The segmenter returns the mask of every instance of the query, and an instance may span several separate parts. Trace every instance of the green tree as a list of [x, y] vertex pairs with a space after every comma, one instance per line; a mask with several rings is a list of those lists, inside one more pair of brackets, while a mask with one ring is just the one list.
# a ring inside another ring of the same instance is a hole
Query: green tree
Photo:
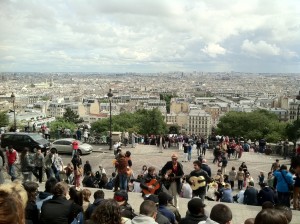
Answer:
[[73, 132], [76, 128], [77, 127], [75, 123], [71, 122], [69, 122], [63, 119], [64, 118], [60, 118], [55, 121], [51, 122], [49, 127], [50, 129], [51, 134], [49, 135], [54, 136], [58, 135], [57, 134], [57, 130], [62, 128], [66, 128], [71, 130]]
[[4, 127], [8, 125], [9, 123], [9, 118], [7, 114], [7, 112], [0, 112], [0, 127]]
[[166, 101], [166, 107], [167, 113], [170, 113], [170, 104], [171, 98], [177, 97], [177, 95], [169, 94], [160, 94], [160, 100], [162, 100]]
[[[134, 113], [130, 113], [126, 112], [120, 114], [112, 117], [112, 131], [122, 131], [135, 132], [141, 134], [162, 134], [166, 133], [167, 129], [166, 123], [164, 121], [163, 117], [161, 113], [158, 109], [148, 110], [143, 110], [138, 111]], [[104, 133], [110, 130], [110, 123], [109, 118], [105, 118], [91, 124], [92, 130], [98, 133]]]
[[294, 122], [290, 123], [286, 126], [286, 135], [290, 141], [291, 140], [293, 142], [295, 147], [296, 147], [296, 143], [297, 141], [300, 137], [300, 120], [295, 120]]
[[83, 122], [83, 121], [80, 117], [79, 119], [79, 115], [72, 110], [68, 107], [67, 109], [66, 107], [66, 111], [63, 115], [63, 119], [68, 122], [75, 123], [75, 124]]
[[225, 116], [221, 117], [220, 121], [217, 127], [217, 133], [219, 134], [233, 136], [243, 136], [244, 138], [257, 139], [264, 137], [268, 141], [277, 141], [285, 137], [285, 129], [286, 123], [280, 123], [278, 119], [277, 115], [276, 115], [265, 110], [257, 110], [249, 113], [243, 112], [228, 112]]
[[173, 125], [169, 126], [169, 134], [179, 134], [179, 126], [177, 125]]

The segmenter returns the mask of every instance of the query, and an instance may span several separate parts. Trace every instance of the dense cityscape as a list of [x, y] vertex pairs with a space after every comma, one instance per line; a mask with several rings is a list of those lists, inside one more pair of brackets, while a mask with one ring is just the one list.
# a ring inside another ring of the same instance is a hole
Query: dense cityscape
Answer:
[[[279, 120], [285, 122], [295, 121], [299, 117], [300, 101], [295, 98], [299, 95], [300, 78], [298, 74], [253, 74], [232, 72], [228, 73], [216, 73], [194, 72], [190, 73], [178, 72], [153, 74], [133, 73], [107, 74], [89, 73], [1, 73], [0, 100], [0, 111], [14, 111], [11, 96], [12, 91], [16, 97], [14, 103], [17, 123], [23, 128], [27, 125], [32, 126], [34, 122], [40, 127], [43, 123], [48, 124], [65, 113], [66, 108], [70, 108], [82, 118], [85, 124], [90, 124], [100, 119], [109, 118], [110, 109], [107, 94], [112, 89], [111, 110], [112, 115], [117, 115], [123, 112], [134, 112], [140, 108], [149, 109], [158, 108], [164, 116], [165, 122], [169, 125], [176, 125], [180, 127], [180, 133], [193, 134], [209, 136], [213, 127], [217, 127], [220, 117], [230, 111], [250, 112], [259, 109], [265, 109], [277, 115]], [[166, 101], [160, 98], [163, 93], [172, 96], [168, 112]], [[192, 123], [190, 117], [198, 117], [204, 121], [201, 125], [197, 126]], [[11, 125], [14, 118], [13, 113], [9, 113]]]

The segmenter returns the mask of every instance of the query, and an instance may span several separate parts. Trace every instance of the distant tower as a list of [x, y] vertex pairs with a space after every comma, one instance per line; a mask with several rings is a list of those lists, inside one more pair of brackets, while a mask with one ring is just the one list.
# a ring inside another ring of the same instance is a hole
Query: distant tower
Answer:
[[54, 85], [53, 77], [52, 75], [50, 83], [50, 87], [53, 87]]

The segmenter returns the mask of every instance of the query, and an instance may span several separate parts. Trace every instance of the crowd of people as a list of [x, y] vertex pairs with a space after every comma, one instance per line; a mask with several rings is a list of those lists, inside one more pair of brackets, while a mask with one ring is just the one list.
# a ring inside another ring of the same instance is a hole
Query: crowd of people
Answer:
[[[173, 153], [170, 160], [165, 163], [159, 171], [153, 166], [148, 167], [144, 165], [140, 171], [134, 173], [132, 168], [133, 164], [130, 151], [123, 152], [120, 143], [115, 146], [113, 165], [115, 170], [109, 178], [102, 164], [96, 172], [92, 170], [92, 165], [86, 160], [84, 165], [74, 142], [73, 147], [72, 160], [65, 167], [61, 158], [54, 149], [44, 155], [39, 148], [33, 156], [25, 148], [18, 159], [18, 154], [11, 146], [0, 158], [0, 164], [6, 162], [8, 173], [13, 181], [17, 181], [14, 172], [16, 162], [20, 161], [23, 178], [23, 187], [18, 187], [27, 191], [27, 203], [23, 203], [24, 215], [28, 223], [81, 223], [85, 220], [89, 223], [144, 223], [140, 220], [148, 220], [147, 223], [229, 223], [232, 219], [232, 214], [229, 207], [219, 203], [211, 210], [210, 217], [205, 216], [205, 200], [229, 203], [239, 203], [256, 206], [260, 206], [264, 208], [255, 219], [244, 220], [248, 223], [263, 223], [267, 219], [277, 224], [276, 220], [286, 220], [281, 223], [290, 223], [288, 216], [285, 212], [278, 212], [274, 210], [290, 210], [292, 198], [294, 210], [299, 210], [300, 179], [300, 157], [295, 157], [290, 170], [278, 160], [273, 163], [267, 176], [262, 171], [257, 178], [261, 189], [255, 189], [254, 179], [251, 175], [245, 161], [238, 167], [227, 168], [231, 158], [238, 159], [242, 157], [242, 152], [250, 149], [243, 141], [222, 137], [213, 149], [214, 158], [213, 163], [219, 168], [214, 175], [205, 157], [208, 146], [206, 139], [194, 137], [191, 141], [191, 136], [183, 136], [181, 141], [177, 141], [178, 149], [183, 151], [182, 163], [177, 153]], [[145, 201], [141, 204], [139, 216], [136, 214], [128, 203], [128, 191], [141, 192]], [[90, 203], [91, 192], [83, 187], [109, 189], [115, 192], [113, 199], [104, 199], [104, 191], [98, 189], [94, 195], [94, 203]], [[184, 174], [183, 163], [191, 160], [191, 150], [197, 150], [198, 159], [192, 162], [194, 169], [188, 174]], [[180, 217], [178, 197], [189, 198], [188, 209], [185, 217]], [[47, 178], [45, 191], [37, 194], [38, 184], [43, 181], [44, 171]], [[215, 210], [227, 214], [222, 221], [213, 215]], [[15, 188], [17, 183], [7, 186], [1, 182], [1, 175], [2, 169], [0, 169], [0, 193], [3, 186]], [[35, 183], [32, 176], [37, 177]], [[56, 205], [62, 206], [58, 210]], [[69, 188], [68, 184], [75, 186]], [[111, 222], [114, 216], [115, 222]], [[277, 213], [272, 216], [267, 215]]]
[[[17, 181], [7, 184], [0, 185], [0, 223], [29, 224], [68, 224], [76, 223], [99, 224], [136, 224], [140, 223], [151, 224], [165, 224], [169, 223], [190, 224], [194, 223], [205, 224], [231, 224], [234, 216], [229, 206], [223, 203], [216, 204], [211, 208], [209, 218], [206, 214], [206, 206], [201, 198], [195, 197], [188, 201], [186, 213], [183, 218], [172, 203], [172, 196], [162, 191], [157, 195], [151, 194], [144, 198], [137, 213], [129, 203], [128, 193], [124, 190], [119, 190], [115, 192], [112, 198], [105, 198], [105, 192], [102, 190], [96, 190], [93, 195], [94, 200], [91, 199], [91, 191], [88, 189], [82, 189], [78, 190], [64, 182], [58, 182], [55, 178], [51, 177], [46, 182], [44, 192], [38, 192], [38, 184], [34, 182], [28, 181], [22, 184]], [[244, 223], [265, 224], [274, 223], [287, 224], [291, 222], [292, 218], [292, 212], [287, 207], [280, 205], [274, 205], [269, 202], [262, 203], [262, 209], [255, 217], [246, 219]]]

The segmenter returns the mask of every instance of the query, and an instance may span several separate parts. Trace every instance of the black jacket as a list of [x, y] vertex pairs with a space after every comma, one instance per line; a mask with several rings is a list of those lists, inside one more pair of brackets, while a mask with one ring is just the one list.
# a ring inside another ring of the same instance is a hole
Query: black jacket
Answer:
[[[172, 161], [168, 161], [164, 166], [161, 171], [162, 176], [164, 176], [168, 170], [172, 170], [173, 166]], [[184, 174], [182, 164], [179, 162], [177, 162], [178, 166], [177, 164], [177, 173], [175, 175], [178, 177], [182, 177]], [[175, 180], [177, 185], [177, 191], [179, 195], [181, 191], [181, 183], [180, 178], [176, 178]]]
[[185, 218], [182, 218], [180, 222], [178, 223], [181, 224], [197, 224], [201, 221], [205, 221], [207, 218], [207, 216], [203, 214], [196, 215], [192, 214], [187, 214]]
[[211, 167], [210, 169], [209, 165], [205, 164], [202, 164], [201, 167], [202, 170], [206, 171], [209, 177], [211, 177]]
[[43, 224], [67, 224], [71, 223], [76, 216], [82, 209], [80, 211], [80, 206], [75, 204], [75, 203], [66, 199], [65, 197], [61, 196], [54, 196], [53, 198], [44, 202], [42, 206], [41, 211], [40, 223]]
[[260, 205], [261, 206], [264, 202], [269, 201], [273, 203], [274, 205], [276, 202], [276, 195], [274, 191], [269, 187], [267, 186], [265, 187], [259, 191], [258, 196], [258, 205]]
[[101, 199], [96, 199], [93, 204], [90, 204], [85, 212], [85, 219], [88, 220], [90, 219], [93, 212], [96, 207], [101, 204], [104, 200], [105, 199], [99, 198]]
[[245, 190], [244, 195], [244, 204], [249, 205], [256, 205], [258, 204], [257, 200], [258, 194], [257, 190], [253, 187], [249, 187]]
[[27, 224], [38, 224], [39, 222], [39, 211], [36, 204], [35, 203], [35, 202], [28, 201], [25, 209], [26, 223]]

